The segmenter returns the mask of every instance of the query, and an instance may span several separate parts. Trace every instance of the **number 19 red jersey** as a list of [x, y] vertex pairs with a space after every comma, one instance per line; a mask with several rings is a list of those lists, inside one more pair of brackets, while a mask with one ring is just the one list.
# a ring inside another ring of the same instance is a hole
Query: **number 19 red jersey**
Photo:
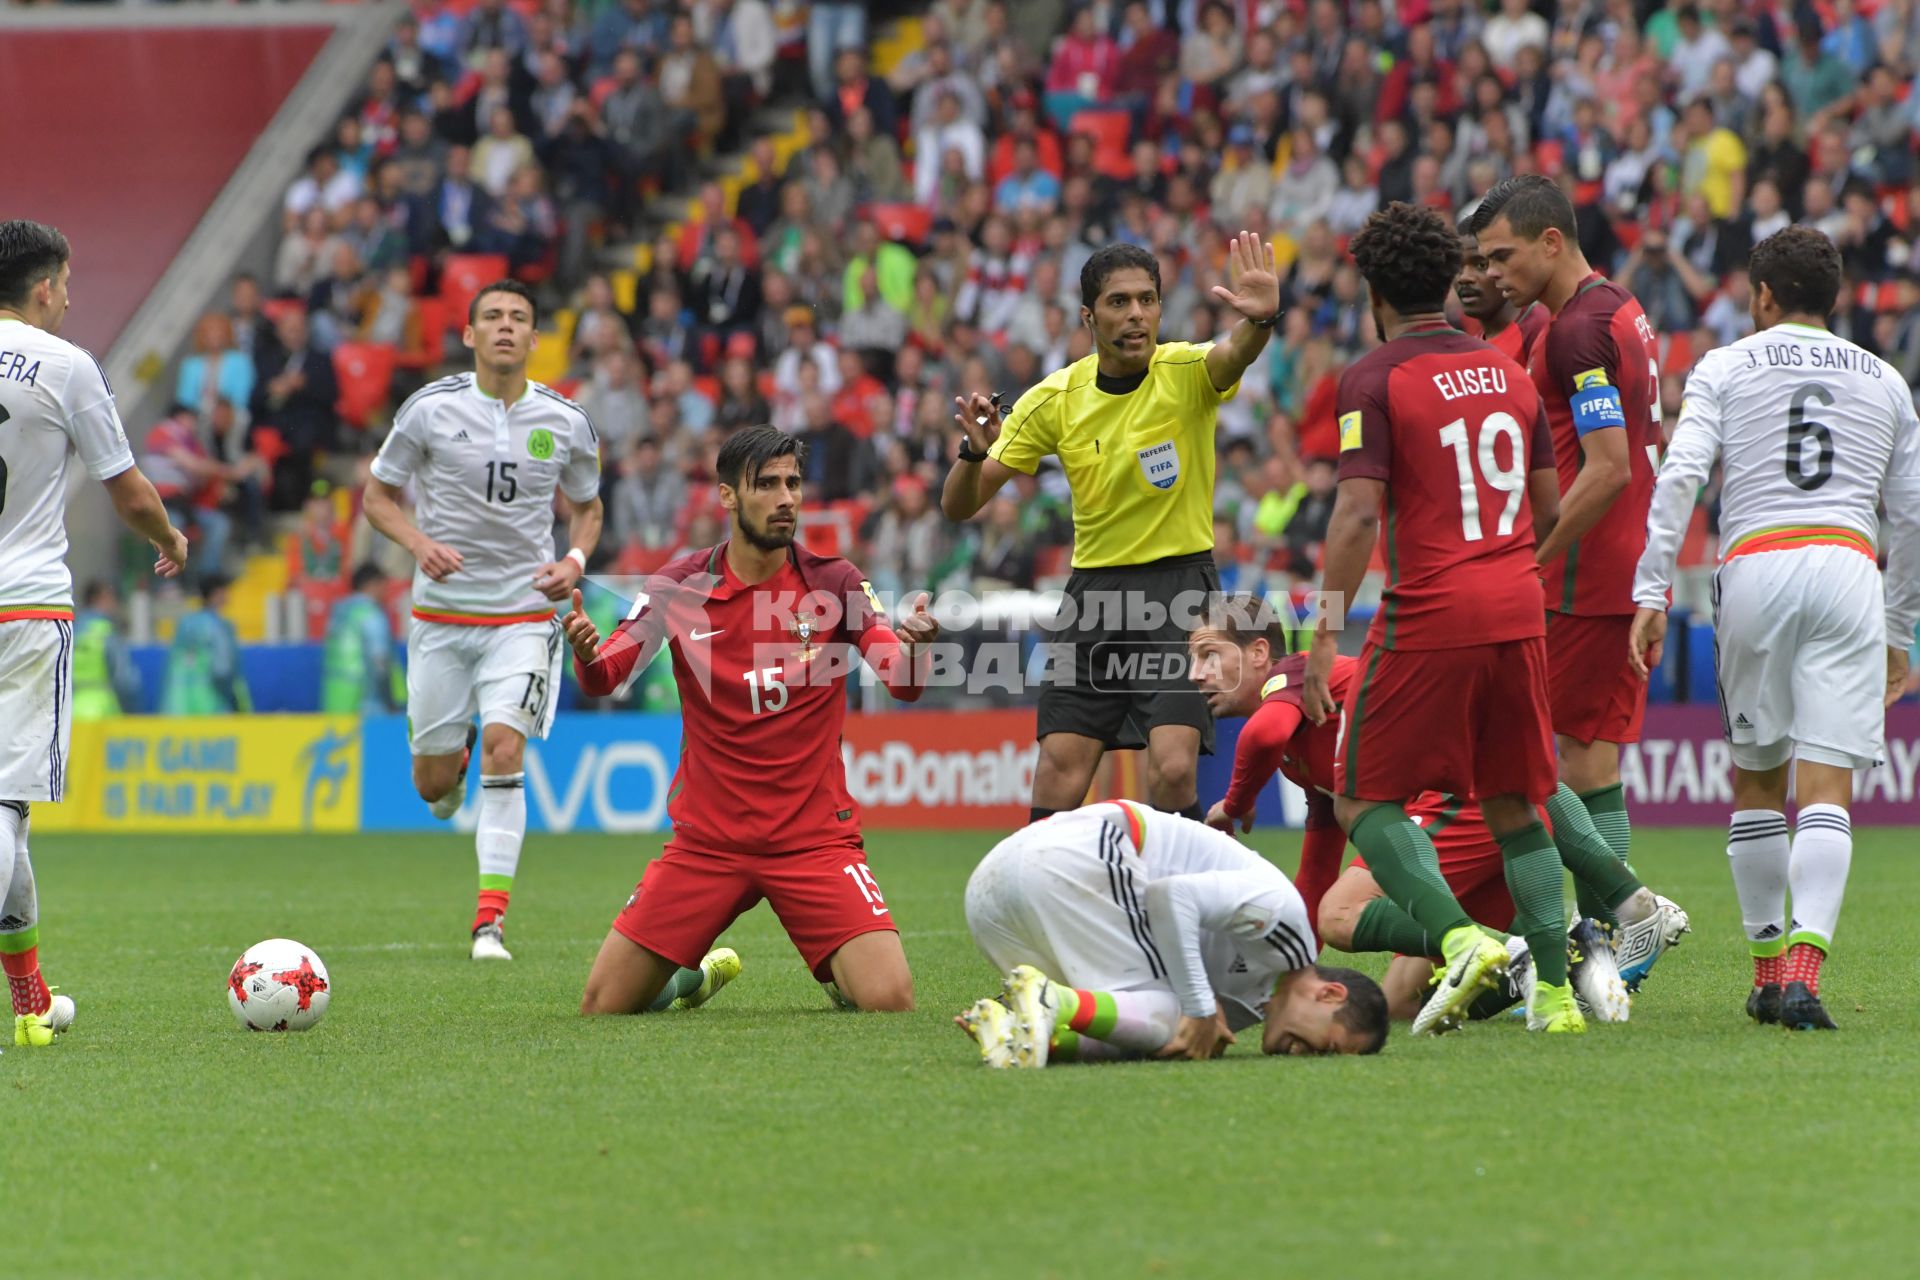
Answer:
[[1526, 484], [1530, 470], [1549, 465], [1553, 450], [1539, 394], [1520, 367], [1489, 345], [1437, 321], [1410, 329], [1353, 364], [1340, 380], [1337, 405], [1341, 434], [1340, 479], [1372, 478], [1386, 483], [1382, 528], [1389, 581], [1368, 635], [1378, 648], [1416, 650], [1477, 646], [1544, 635], [1544, 603], [1534, 560], [1535, 541]]
[[1531, 348], [1529, 370], [1546, 407], [1563, 495], [1572, 485], [1583, 463], [1585, 436], [1599, 429], [1625, 430], [1630, 481], [1601, 518], [1564, 556], [1544, 567], [1547, 606], [1559, 613], [1586, 615], [1633, 614], [1632, 579], [1645, 543], [1658, 454], [1664, 440], [1660, 416], [1657, 336], [1636, 299], [1627, 290], [1595, 273], [1589, 276]]

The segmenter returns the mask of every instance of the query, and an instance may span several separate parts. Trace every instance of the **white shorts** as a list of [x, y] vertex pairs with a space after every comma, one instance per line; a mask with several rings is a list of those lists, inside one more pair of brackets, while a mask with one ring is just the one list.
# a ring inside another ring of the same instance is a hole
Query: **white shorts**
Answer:
[[408, 636], [408, 723], [412, 754], [430, 756], [455, 754], [465, 747], [468, 726], [477, 711], [481, 725], [504, 724], [527, 738], [545, 738], [552, 724], [558, 699], [564, 641], [558, 619], [493, 626], [466, 626], [415, 620]]
[[1150, 929], [1144, 904], [1145, 876], [1137, 855], [1117, 824], [1102, 817], [1110, 806], [1063, 814], [1015, 833], [996, 846], [971, 874], [965, 897], [965, 911], [971, 935], [990, 963], [1003, 974], [1020, 964], [1031, 964], [1053, 978], [1080, 989], [1118, 991], [1167, 986], [1166, 969]]
[[0, 746], [0, 800], [59, 801], [63, 798], [71, 732], [72, 622], [67, 620], [24, 619], [0, 622]]
[[1754, 771], [1776, 768], [1793, 759], [1859, 769], [1879, 763], [1884, 753], [1885, 629], [1883, 587], [1877, 565], [1855, 549], [1818, 545], [1739, 556], [1720, 566], [1714, 578], [1716, 664], [1724, 727], [1736, 766]]

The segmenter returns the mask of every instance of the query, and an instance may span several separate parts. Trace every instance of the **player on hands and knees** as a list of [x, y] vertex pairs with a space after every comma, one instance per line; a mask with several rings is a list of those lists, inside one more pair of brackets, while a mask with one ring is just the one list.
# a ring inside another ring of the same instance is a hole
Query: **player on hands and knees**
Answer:
[[[1538, 303], [1553, 319], [1528, 352], [1528, 371], [1547, 409], [1560, 490], [1560, 518], [1535, 551], [1546, 583], [1548, 679], [1561, 782], [1546, 806], [1556, 829], [1594, 827], [1623, 864], [1629, 858], [1631, 829], [1621, 784], [1620, 746], [1639, 739], [1647, 691], [1622, 654], [1634, 610], [1631, 575], [1645, 542], [1647, 512], [1661, 440], [1657, 341], [1635, 297], [1590, 269], [1578, 245], [1572, 203], [1552, 181], [1528, 174], [1500, 182], [1485, 196], [1470, 222], [1490, 280], [1518, 308]], [[1650, 892], [1611, 906], [1580, 888], [1580, 913], [1608, 928], [1623, 978], [1635, 988], [1667, 946], [1688, 929], [1684, 911]]]
[[71, 728], [73, 615], [65, 514], [69, 460], [76, 453], [90, 476], [104, 483], [119, 519], [155, 547], [157, 573], [177, 577], [188, 558], [187, 538], [171, 525], [160, 497], [136, 465], [104, 373], [90, 353], [56, 336], [69, 307], [70, 245], [62, 233], [41, 223], [0, 221], [0, 385], [0, 672], [0, 717], [7, 729], [0, 741], [0, 966], [8, 977], [16, 1045], [46, 1046], [74, 1020], [73, 1000], [50, 992], [39, 967], [37, 887], [28, 852], [30, 804], [62, 801]]
[[1056, 1062], [1152, 1057], [1205, 1060], [1221, 1055], [1243, 1029], [1263, 1023], [1261, 1046], [1265, 1054], [1367, 1054], [1379, 1051], [1387, 1036], [1386, 1003], [1376, 983], [1355, 971], [1319, 966], [1305, 902], [1280, 870], [1230, 837], [1189, 819], [1121, 801], [1094, 805], [1034, 823], [996, 845], [971, 875], [964, 900], [969, 930], [991, 965], [1006, 976], [1001, 996], [979, 1000], [955, 1020], [976, 1041], [986, 1066], [1038, 1068]]
[[[1654, 493], [1647, 544], [1635, 576], [1630, 658], [1641, 676], [1660, 660], [1673, 564], [1700, 487], [1720, 461], [1722, 563], [1714, 578], [1714, 623], [1720, 702], [1736, 771], [1727, 851], [1756, 972], [1746, 1008], [1755, 1019], [1801, 1029], [1834, 1027], [1819, 998], [1819, 969], [1835, 934], [1850, 863], [1852, 773], [1884, 759], [1884, 712], [1904, 687], [1920, 604], [1920, 430], [1909, 387], [1890, 365], [1825, 328], [1842, 286], [1841, 255], [1824, 233], [1794, 226], [1761, 241], [1750, 257], [1752, 335], [1704, 356], [1689, 378], [1681, 414]], [[1875, 554], [1883, 504], [1888, 562], [1883, 585]], [[1790, 841], [1785, 813], [1790, 767], [1799, 814]]]
[[1487, 342], [1524, 368], [1535, 341], [1548, 328], [1549, 320], [1545, 308], [1535, 302], [1516, 307], [1487, 277], [1487, 262], [1470, 227], [1470, 215], [1457, 223], [1462, 239], [1463, 266], [1453, 286], [1464, 315], [1466, 332]]
[[[1306, 718], [1302, 704], [1305, 655], [1280, 655], [1285, 635], [1269, 604], [1243, 594], [1216, 602], [1190, 640], [1191, 673], [1217, 719], [1248, 717], [1237, 740], [1229, 793], [1209, 811], [1208, 824], [1225, 831], [1251, 829], [1256, 795], [1278, 771], [1304, 790], [1308, 805], [1299, 873], [1294, 877], [1321, 942], [1345, 951], [1398, 953], [1383, 982], [1395, 1018], [1411, 1018], [1431, 983], [1440, 942], [1383, 893], [1363, 857], [1341, 872], [1346, 837], [1333, 817], [1334, 761], [1342, 720], [1338, 711], [1318, 725]], [[1409, 802], [1408, 816], [1434, 840], [1441, 876], [1474, 922], [1505, 935], [1515, 914], [1504, 876], [1504, 860], [1475, 803], [1428, 791]], [[1584, 1009], [1604, 1021], [1625, 1021], [1630, 1006], [1606, 947], [1578, 932], [1569, 939], [1570, 978]], [[1474, 1001], [1468, 1017], [1487, 1017], [1525, 996], [1533, 965], [1524, 938], [1510, 940], [1508, 981]], [[1329, 680], [1331, 696], [1342, 700], [1353, 677], [1356, 659], [1337, 656]], [[1586, 862], [1620, 878], [1625, 871], [1596, 838], [1585, 845]]]
[[1416, 1033], [1445, 1030], [1509, 964], [1509, 950], [1473, 923], [1440, 874], [1433, 843], [1402, 807], [1414, 795], [1431, 789], [1476, 800], [1502, 849], [1519, 931], [1532, 948], [1537, 979], [1528, 1025], [1557, 1033], [1585, 1029], [1567, 982], [1560, 858], [1533, 808], [1554, 792], [1554, 760], [1547, 714], [1544, 610], [1532, 549], [1555, 519], [1557, 504], [1546, 419], [1536, 390], [1506, 356], [1449, 326], [1442, 311], [1462, 258], [1458, 234], [1438, 212], [1397, 203], [1371, 216], [1351, 243], [1384, 344], [1344, 373], [1337, 397], [1342, 449], [1339, 488], [1327, 535], [1321, 609], [1305, 674], [1304, 712], [1319, 723], [1337, 712], [1330, 685], [1340, 634], [1372, 553], [1383, 505], [1388, 509], [1387, 584], [1346, 697], [1335, 763], [1336, 815], [1390, 897], [1439, 942], [1447, 973], [1415, 1024]]
[[1046, 455], [1058, 457], [1074, 499], [1073, 572], [1065, 587], [1072, 625], [1063, 631], [1038, 702], [1032, 818], [1081, 805], [1106, 750], [1144, 749], [1148, 796], [1155, 807], [1201, 819], [1196, 788], [1198, 754], [1212, 751], [1213, 729], [1203, 701], [1193, 689], [1137, 674], [1140, 655], [1180, 655], [1191, 616], [1220, 585], [1213, 557], [1213, 503], [1218, 407], [1236, 393], [1242, 375], [1263, 350], [1281, 310], [1272, 246], [1244, 230], [1228, 243], [1228, 285], [1213, 286], [1212, 297], [1240, 316], [1225, 340], [1200, 344], [1158, 341], [1162, 309], [1159, 262], [1134, 244], [1112, 244], [1095, 251], [1081, 270], [1082, 322], [1093, 336], [1095, 352], [1043, 379], [1017, 400], [1002, 426], [998, 399], [979, 393], [956, 399], [956, 421], [965, 437], [943, 490], [941, 508], [954, 521], [974, 517], [1015, 473], [1032, 474]]
[[[537, 309], [525, 286], [507, 279], [483, 288], [472, 301], [463, 340], [474, 353], [475, 370], [433, 382], [404, 402], [373, 465], [364, 505], [370, 524], [411, 552], [417, 561], [408, 644], [408, 721], [415, 787], [437, 817], [450, 819], [462, 805], [478, 713], [481, 789], [475, 835], [480, 887], [470, 933], [472, 958], [510, 960], [503, 939], [504, 920], [525, 834], [524, 751], [528, 737], [545, 738], [555, 712], [564, 644], [554, 602], [568, 599], [597, 543], [602, 526], [598, 438], [582, 408], [525, 375], [536, 338]], [[568, 504], [568, 551], [556, 559], [552, 528], [556, 493]], [[411, 483], [417, 495], [416, 519], [402, 509], [401, 490]]]
[[912, 981], [895, 923], [862, 849], [858, 807], [847, 790], [840, 746], [847, 705], [845, 682], [862, 658], [898, 699], [917, 700], [931, 665], [925, 648], [939, 633], [923, 594], [896, 634], [861, 572], [844, 559], [813, 554], [797, 542], [804, 445], [771, 426], [756, 426], [733, 433], [718, 452], [717, 481], [731, 527], [728, 541], [678, 558], [649, 578], [626, 620], [603, 643], [576, 593], [565, 626], [581, 688], [590, 697], [612, 693], [668, 644], [685, 720], [683, 751], [667, 805], [674, 833], [613, 923], [587, 979], [581, 1013], [634, 1013], [657, 1008], [733, 920], [763, 898], [769, 901], [811, 971], [835, 999], [863, 1010], [911, 1010]]

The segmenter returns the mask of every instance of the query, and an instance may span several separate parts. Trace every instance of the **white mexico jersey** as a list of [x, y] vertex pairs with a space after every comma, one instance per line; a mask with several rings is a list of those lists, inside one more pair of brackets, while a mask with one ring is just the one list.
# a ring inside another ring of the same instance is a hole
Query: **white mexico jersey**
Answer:
[[24, 617], [71, 617], [72, 596], [65, 517], [69, 458], [77, 453], [94, 479], [107, 480], [133, 467], [134, 459], [103, 371], [88, 351], [20, 320], [0, 320], [0, 621]]
[[511, 406], [480, 391], [471, 372], [433, 382], [405, 401], [371, 469], [374, 477], [391, 486], [414, 485], [416, 523], [422, 533], [461, 552], [462, 568], [441, 583], [416, 570], [413, 592], [413, 616], [424, 621], [489, 625], [511, 620], [537, 621], [552, 616], [555, 605], [531, 586], [538, 567], [554, 559], [553, 500], [556, 489], [574, 503], [590, 502], [599, 492], [598, 438], [582, 408], [535, 381]]
[[[1648, 544], [1635, 579], [1635, 602], [1663, 608], [1675, 553], [1716, 455], [1722, 462], [1720, 524], [1723, 558], [1800, 545], [1852, 545], [1872, 557], [1880, 545], [1890, 546], [1888, 625], [1912, 640], [1911, 584], [1917, 567], [1902, 546], [1920, 494], [1920, 432], [1910, 388], [1896, 372], [1873, 354], [1823, 329], [1783, 323], [1706, 354], [1688, 378], [1683, 408], [1661, 470], [1650, 517]], [[1877, 510], [1885, 493], [1889, 527], [1884, 544]]]

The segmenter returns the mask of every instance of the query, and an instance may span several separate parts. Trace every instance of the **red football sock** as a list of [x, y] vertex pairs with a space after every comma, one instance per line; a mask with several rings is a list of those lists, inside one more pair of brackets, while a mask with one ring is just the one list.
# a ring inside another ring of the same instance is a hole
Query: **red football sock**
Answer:
[[51, 997], [40, 971], [37, 955], [37, 946], [21, 952], [8, 954], [0, 953], [0, 966], [7, 976], [13, 1011], [16, 1015], [45, 1013], [50, 1006]]
[[1785, 955], [1776, 954], [1769, 956], [1754, 956], [1755, 977], [1753, 984], [1757, 987], [1769, 984], [1783, 985], [1785, 981]]
[[470, 931], [495, 922], [506, 913], [510, 896], [507, 891], [497, 890], [480, 890], [478, 894], [478, 903], [474, 920]]
[[1826, 953], [1818, 947], [1808, 943], [1799, 943], [1792, 946], [1786, 958], [1786, 982], [1804, 982], [1810, 994], [1817, 996], [1819, 992], [1819, 972]]

